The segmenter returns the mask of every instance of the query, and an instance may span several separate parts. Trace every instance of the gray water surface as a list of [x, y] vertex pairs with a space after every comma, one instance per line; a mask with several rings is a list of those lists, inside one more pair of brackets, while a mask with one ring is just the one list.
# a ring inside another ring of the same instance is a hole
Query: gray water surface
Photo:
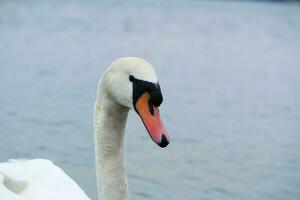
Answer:
[[100, 3], [96, 1], [29, 1], [25, 3], [17, 1], [0, 1], [0, 162], [12, 158], [46, 158], [52, 160], [78, 182], [91, 198], [95, 200], [97, 195], [95, 178], [92, 121], [93, 104], [95, 99], [97, 82], [104, 69], [116, 58], [124, 56], [139, 56], [148, 60], [156, 67], [164, 97], [161, 114], [166, 126], [173, 138], [167, 149], [161, 149], [152, 142], [137, 115], [133, 112], [129, 116], [126, 137], [126, 155], [131, 199], [213, 200], [218, 199], [265, 200], [298, 200], [300, 195], [300, 6], [296, 4], [246, 3], [220, 1], [216, 2], [191, 1], [145, 2], [132, 1], [128, 4], [113, 2]]

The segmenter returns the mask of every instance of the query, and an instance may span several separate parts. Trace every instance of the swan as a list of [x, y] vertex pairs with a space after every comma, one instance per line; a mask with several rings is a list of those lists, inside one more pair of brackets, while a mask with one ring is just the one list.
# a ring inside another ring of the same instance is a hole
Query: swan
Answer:
[[[169, 143], [170, 137], [163, 124], [160, 117], [158, 108], [163, 100], [161, 90], [157, 78], [156, 73], [152, 65], [143, 59], [135, 57], [124, 57], [113, 62], [106, 70], [99, 81], [94, 109], [94, 119], [93, 123], [94, 129], [95, 155], [96, 174], [98, 194], [98, 198], [102, 200], [125, 200], [129, 198], [128, 187], [124, 158], [124, 136], [128, 112], [131, 108], [138, 114], [152, 140], [161, 147], [166, 147]], [[89, 198], [81, 188], [60, 168], [48, 160], [43, 159], [23, 160], [15, 159], [0, 164], [0, 200], [64, 200], [68, 199], [77, 200], [88, 200]]]

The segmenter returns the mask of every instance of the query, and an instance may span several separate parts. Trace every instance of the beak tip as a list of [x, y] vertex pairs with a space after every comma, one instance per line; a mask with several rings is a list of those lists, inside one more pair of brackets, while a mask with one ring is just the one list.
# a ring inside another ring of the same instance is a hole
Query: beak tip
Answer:
[[162, 148], [165, 148], [169, 143], [169, 141], [163, 133], [161, 140], [161, 142], [157, 144]]

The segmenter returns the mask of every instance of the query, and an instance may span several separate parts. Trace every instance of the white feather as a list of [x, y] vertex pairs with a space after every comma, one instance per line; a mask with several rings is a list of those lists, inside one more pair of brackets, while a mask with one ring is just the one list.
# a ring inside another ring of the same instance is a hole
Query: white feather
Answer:
[[68, 199], [79, 200], [90, 200], [87, 196], [81, 189], [69, 176], [64, 173], [64, 171], [52, 163], [51, 161], [42, 159], [36, 159], [32, 160], [10, 160], [4, 163], [0, 163], [0, 199], [7, 200], [64, 200]]
[[[99, 83], [94, 111], [94, 125], [96, 164], [97, 179], [99, 195], [102, 200], [124, 200], [128, 198], [128, 192], [127, 179], [124, 161], [124, 134], [129, 108], [132, 108], [132, 84], [129, 80], [129, 76], [132, 75], [139, 79], [156, 83], [157, 79], [156, 74], [151, 64], [140, 58], [130, 57], [118, 59], [106, 70]], [[0, 163], [0, 200], [87, 200], [89, 199], [80, 187], [67, 175], [58, 167], [48, 160], [40, 159], [32, 160], [10, 160], [4, 163]]]

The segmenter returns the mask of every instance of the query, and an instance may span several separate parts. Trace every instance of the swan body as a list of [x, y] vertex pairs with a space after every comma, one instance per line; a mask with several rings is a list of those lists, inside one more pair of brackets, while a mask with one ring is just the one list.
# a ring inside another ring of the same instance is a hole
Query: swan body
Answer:
[[[134, 109], [140, 117], [146, 128], [152, 140], [161, 147], [167, 146], [169, 142], [169, 136], [164, 127], [160, 119], [158, 108], [162, 102], [162, 95], [155, 71], [151, 64], [141, 58], [131, 57], [127, 57], [116, 60], [103, 74], [99, 81], [95, 105], [94, 106], [94, 132], [96, 169], [98, 193], [99, 199], [104, 200], [126, 200], [129, 198], [126, 172], [124, 158], [124, 139], [127, 116], [130, 109]], [[48, 160], [40, 159], [32, 160], [10, 160], [4, 163], [0, 163], [0, 200], [63, 200], [67, 199], [78, 200], [87, 200], [89, 199], [76, 183], [58, 167]]]
[[52, 163], [51, 161], [42, 159], [34, 159], [32, 160], [9, 160], [9, 162], [3, 163], [0, 164], [0, 199], [3, 200], [63, 200], [69, 199], [79, 200], [90, 200], [87, 196], [81, 189], [69, 176], [64, 173], [64, 171]]

